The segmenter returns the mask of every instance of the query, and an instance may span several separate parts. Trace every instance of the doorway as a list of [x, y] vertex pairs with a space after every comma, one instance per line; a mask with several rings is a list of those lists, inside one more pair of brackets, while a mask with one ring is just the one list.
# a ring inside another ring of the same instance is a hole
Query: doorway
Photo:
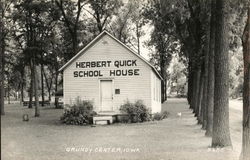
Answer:
[[113, 87], [112, 82], [113, 84], [112, 80], [100, 80], [100, 93], [101, 107], [101, 111], [113, 111]]

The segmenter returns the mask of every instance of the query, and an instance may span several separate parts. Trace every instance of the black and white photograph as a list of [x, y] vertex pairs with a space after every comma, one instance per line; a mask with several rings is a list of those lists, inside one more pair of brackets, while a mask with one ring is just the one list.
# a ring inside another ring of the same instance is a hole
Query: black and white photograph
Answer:
[[0, 0], [0, 102], [1, 124], [1, 160], [7, 160], [195, 160], [250, 160], [250, 0]]

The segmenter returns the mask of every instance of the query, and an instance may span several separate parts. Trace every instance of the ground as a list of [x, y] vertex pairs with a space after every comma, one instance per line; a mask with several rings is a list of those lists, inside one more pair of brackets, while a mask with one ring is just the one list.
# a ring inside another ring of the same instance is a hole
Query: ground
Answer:
[[[230, 123], [231, 135], [234, 149], [227, 148], [227, 149], [214, 150], [210, 148], [211, 138], [204, 136], [205, 131], [201, 130], [201, 126], [197, 124], [196, 119], [189, 108], [185, 99], [174, 99], [174, 98], [163, 104], [163, 110], [170, 111], [170, 116], [162, 121], [157, 121], [135, 124], [117, 124], [93, 127], [89, 126], [74, 126], [61, 124], [59, 120], [63, 110], [61, 109], [53, 109], [49, 107], [45, 107], [41, 109], [41, 117], [37, 118], [33, 117], [34, 113], [34, 109], [28, 109], [17, 104], [6, 105], [6, 115], [1, 117], [1, 156], [3, 160], [56, 160], [81, 159], [101, 160], [105, 159], [126, 160], [130, 159], [151, 160], [236, 160], [239, 158], [241, 146], [241, 129], [242, 103], [236, 100], [230, 102]], [[30, 116], [30, 121], [26, 122], [22, 122], [22, 115], [27, 112]], [[183, 113], [181, 117], [177, 116], [179, 112]]]

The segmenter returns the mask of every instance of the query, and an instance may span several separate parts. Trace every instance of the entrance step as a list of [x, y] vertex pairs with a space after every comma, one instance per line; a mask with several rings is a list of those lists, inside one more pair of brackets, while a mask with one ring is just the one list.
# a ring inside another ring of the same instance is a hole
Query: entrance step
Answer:
[[100, 124], [101, 125], [112, 124], [114, 121], [114, 116], [110, 115], [97, 115], [93, 117], [93, 123], [97, 125]]

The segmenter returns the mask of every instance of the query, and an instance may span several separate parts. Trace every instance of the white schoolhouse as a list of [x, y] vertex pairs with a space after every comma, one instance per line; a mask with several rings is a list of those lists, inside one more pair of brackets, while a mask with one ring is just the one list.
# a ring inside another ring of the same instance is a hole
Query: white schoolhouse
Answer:
[[119, 107], [128, 100], [131, 102], [138, 100], [142, 100], [146, 106], [150, 109], [152, 113], [161, 112], [161, 77], [155, 68], [146, 60], [143, 57], [136, 53], [106, 31], [104, 31], [100, 34], [84, 48], [69, 61], [65, 65], [61, 67], [59, 71], [63, 71], [63, 85], [64, 105], [73, 103], [76, 98], [79, 97], [83, 100], [89, 100], [93, 101], [94, 109], [97, 113], [108, 112], [119, 113]]

